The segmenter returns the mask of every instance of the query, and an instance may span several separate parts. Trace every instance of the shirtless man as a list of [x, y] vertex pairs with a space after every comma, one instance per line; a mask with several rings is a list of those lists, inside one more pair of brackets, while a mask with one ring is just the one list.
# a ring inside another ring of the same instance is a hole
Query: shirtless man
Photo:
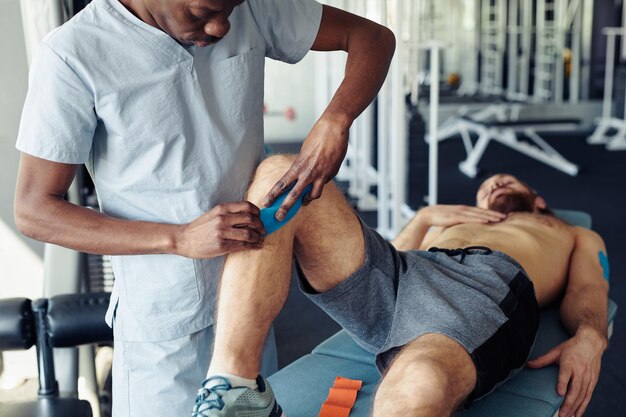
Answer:
[[[581, 416], [587, 407], [599, 375], [601, 357], [607, 345], [607, 284], [600, 259], [607, 249], [599, 235], [587, 229], [570, 226], [551, 215], [544, 199], [511, 175], [500, 174], [487, 179], [477, 192], [477, 206], [435, 206], [423, 208], [391, 244], [361, 222], [335, 186], [329, 185], [318, 203], [305, 207], [280, 230], [266, 238], [263, 249], [229, 254], [223, 271], [214, 352], [209, 374], [198, 394], [194, 416], [233, 416], [240, 396], [254, 390], [260, 406], [272, 407], [277, 417], [282, 414], [265, 379], [258, 377], [261, 350], [270, 324], [280, 310], [287, 295], [294, 255], [302, 290], [338, 322], [365, 348], [376, 354], [376, 365], [384, 376], [374, 402], [373, 417], [416, 416], [449, 416], [460, 406], [485, 395], [526, 365], [538, 327], [538, 309], [561, 296], [561, 319], [573, 337], [527, 365], [535, 368], [558, 362], [560, 368], [557, 391], [565, 399], [560, 412], [561, 417]], [[262, 162], [247, 195], [250, 201], [260, 206], [267, 186], [273, 184], [293, 159], [278, 155]]]

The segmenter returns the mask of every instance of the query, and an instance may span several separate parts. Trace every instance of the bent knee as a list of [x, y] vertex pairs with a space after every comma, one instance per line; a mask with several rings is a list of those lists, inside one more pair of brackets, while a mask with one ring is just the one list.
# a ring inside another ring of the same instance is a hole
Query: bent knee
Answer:
[[416, 361], [409, 361], [402, 363], [394, 363], [380, 386], [376, 396], [379, 402], [393, 397], [398, 405], [407, 410], [411, 410], [416, 415], [420, 415], [426, 410], [431, 410], [428, 415], [450, 415], [464, 400], [472, 389], [468, 388], [473, 385], [471, 378], [466, 380], [455, 373], [444, 364], [437, 360], [428, 359], [424, 360], [416, 359]]
[[439, 403], [449, 398], [450, 390], [454, 383], [451, 375], [439, 366], [429, 361], [421, 362], [405, 364], [394, 372], [389, 372], [386, 379], [381, 386], [399, 393], [402, 397], [415, 399], [418, 398], [422, 401], [428, 400], [430, 402]]
[[279, 154], [270, 156], [262, 161], [256, 169], [255, 178], [255, 183], [257, 179], [261, 180], [268, 176], [275, 177], [275, 181], [282, 176], [291, 166], [296, 159], [296, 155], [286, 154]]
[[289, 169], [295, 160], [295, 155], [283, 155], [281, 154], [268, 157], [260, 163], [255, 172], [255, 175], [246, 195], [247, 199], [255, 203], [260, 203], [263, 198]]

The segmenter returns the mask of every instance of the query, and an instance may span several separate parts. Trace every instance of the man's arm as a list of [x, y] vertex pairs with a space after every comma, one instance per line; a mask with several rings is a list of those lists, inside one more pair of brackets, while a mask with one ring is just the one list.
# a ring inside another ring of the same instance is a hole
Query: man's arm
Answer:
[[375, 97], [384, 81], [395, 49], [395, 37], [389, 29], [359, 16], [328, 6], [324, 4], [322, 18], [317, 36], [311, 49], [318, 51], [329, 51], [342, 50], [348, 53], [344, 78], [330, 103], [305, 140], [298, 157], [288, 172], [271, 189], [263, 205], [267, 207], [293, 183], [297, 182], [276, 214], [277, 219], [282, 219], [308, 185], [313, 184], [312, 190], [305, 199], [308, 201], [319, 198], [325, 184], [336, 175], [345, 156], [348, 143], [348, 131], [353, 122]]
[[[418, 211], [414, 217], [392, 242], [393, 246], [398, 250], [403, 251], [421, 249], [426, 249], [430, 243], [443, 231], [443, 228], [463, 223], [480, 223], [485, 224], [492, 223], [496, 223], [506, 219], [506, 215], [495, 211], [474, 207], [462, 205], [436, 205], [425, 207]], [[438, 227], [434, 230], [430, 227]]]
[[52, 162], [23, 153], [21, 157], [14, 206], [16, 225], [23, 234], [35, 239], [90, 253], [116, 255], [171, 253], [193, 258], [211, 258], [239, 249], [261, 247], [264, 230], [259, 218], [259, 209], [249, 202], [231, 203], [218, 206], [188, 224], [178, 225], [117, 219], [87, 208], [70, 203], [63, 199], [73, 180], [79, 165]]
[[586, 409], [598, 379], [602, 355], [608, 344], [607, 324], [608, 306], [608, 281], [605, 277], [601, 257], [607, 253], [602, 238], [595, 232], [582, 228], [576, 228], [576, 242], [570, 261], [568, 282], [560, 311], [563, 324], [573, 336], [572, 338], [540, 357], [528, 363], [530, 367], [537, 368], [558, 362], [560, 368], [557, 389], [558, 394], [566, 397], [559, 413], [560, 417], [582, 416]]

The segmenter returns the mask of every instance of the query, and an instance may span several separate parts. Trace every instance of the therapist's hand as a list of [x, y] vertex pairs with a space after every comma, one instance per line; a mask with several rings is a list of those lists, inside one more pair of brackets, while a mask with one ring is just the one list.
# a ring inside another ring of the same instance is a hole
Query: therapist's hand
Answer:
[[260, 211], [258, 207], [249, 202], [236, 202], [234, 203], [227, 203], [216, 206], [190, 223], [180, 226], [175, 238], [176, 253], [189, 258], [200, 259], [212, 258], [243, 249], [257, 249], [261, 248], [264, 240], [265, 230], [259, 216]]
[[276, 220], [282, 220], [304, 190], [308, 185], [312, 183], [312, 191], [304, 197], [304, 205], [322, 196], [323, 188], [337, 173], [346, 154], [348, 143], [348, 137], [349, 123], [334, 121], [329, 118], [321, 118], [315, 125], [304, 142], [298, 156], [290, 168], [272, 188], [263, 201], [265, 207], [271, 206], [275, 199], [284, 193], [287, 188], [295, 182], [296, 184], [276, 213]]

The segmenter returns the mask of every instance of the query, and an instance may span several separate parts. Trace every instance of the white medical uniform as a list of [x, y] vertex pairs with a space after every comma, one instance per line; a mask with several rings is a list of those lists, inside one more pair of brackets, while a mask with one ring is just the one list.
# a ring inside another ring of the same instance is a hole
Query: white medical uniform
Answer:
[[[29, 86], [16, 147], [22, 152], [51, 161], [86, 165], [93, 178], [102, 212], [117, 218], [177, 224], [188, 223], [218, 204], [241, 200], [257, 165], [263, 157], [263, 81], [265, 56], [294, 64], [306, 54], [316, 37], [323, 7], [313, 0], [248, 0], [235, 8], [230, 18], [231, 30], [219, 43], [205, 48], [183, 47], [165, 33], [139, 20], [116, 0], [95, 0], [66, 24], [50, 34], [38, 48], [30, 71]], [[213, 330], [215, 300], [222, 259], [195, 260], [173, 255], [112, 256], [116, 279], [107, 321], [110, 325], [115, 317], [114, 417], [183, 416], [190, 413], [196, 391], [208, 366]]]

